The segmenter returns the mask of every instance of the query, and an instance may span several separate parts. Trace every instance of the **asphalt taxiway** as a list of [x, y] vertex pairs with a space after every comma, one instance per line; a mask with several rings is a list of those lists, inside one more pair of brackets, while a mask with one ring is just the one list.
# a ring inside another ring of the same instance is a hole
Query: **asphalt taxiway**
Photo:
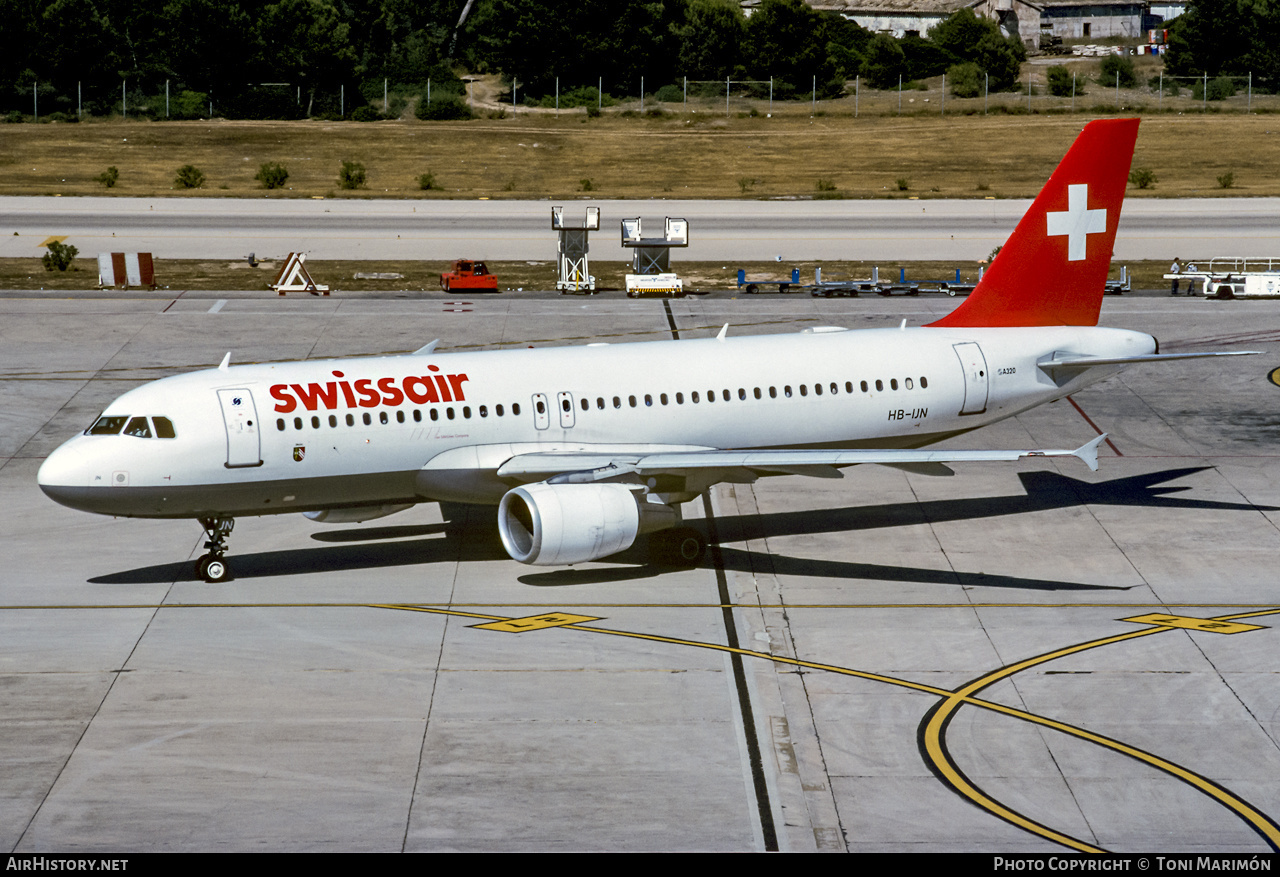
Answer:
[[[276, 260], [298, 250], [315, 259], [372, 260], [449, 260], [457, 258], [551, 260], [557, 251], [549, 201], [496, 200], [274, 199], [61, 197], [5, 197], [0, 219], [0, 257], [27, 257], [42, 253], [45, 239], [60, 235], [82, 252], [149, 252], [162, 259], [242, 259], [249, 253]], [[679, 251], [680, 261], [839, 260], [919, 260], [924, 253], [937, 260], [980, 260], [1005, 241], [1032, 202], [1018, 199], [903, 199], [875, 200], [588, 200], [560, 202], [568, 222], [582, 222], [587, 204], [601, 208], [601, 229], [590, 237], [592, 260], [629, 261], [632, 251], [621, 247], [620, 220], [640, 216], [647, 237], [662, 236], [664, 216], [688, 219], [689, 246]], [[1130, 199], [1124, 205], [1113, 254], [1118, 260], [1253, 256], [1280, 251], [1280, 198]]]
[[169, 293], [4, 293], [0, 310], [0, 848], [18, 852], [196, 850], [708, 850], [1269, 852], [1280, 844], [1280, 529], [1279, 386], [1269, 378], [1280, 354], [1278, 304], [1127, 296], [1105, 300], [1102, 324], [1153, 332], [1164, 352], [1249, 348], [1265, 355], [1136, 367], [1074, 397], [952, 441], [967, 448], [1072, 447], [1108, 432], [1097, 474], [1073, 460], [959, 466], [951, 479], [862, 466], [838, 480], [785, 477], [719, 488], [687, 510], [713, 539], [706, 563], [691, 571], [650, 567], [641, 550], [565, 570], [523, 567], [505, 557], [488, 521], [448, 534], [433, 504], [360, 525], [317, 525], [296, 515], [239, 520], [230, 544], [236, 579], [216, 586], [193, 578], [203, 536], [195, 522], [110, 519], [74, 512], [45, 499], [34, 480], [41, 459], [126, 389], [159, 376], [216, 365], [229, 349], [235, 362], [409, 351], [439, 336], [444, 349], [640, 340], [731, 333], [787, 332], [818, 324], [857, 328], [926, 322], [953, 307], [951, 298], [695, 297], [668, 302], [599, 297], [336, 294], [332, 297]]

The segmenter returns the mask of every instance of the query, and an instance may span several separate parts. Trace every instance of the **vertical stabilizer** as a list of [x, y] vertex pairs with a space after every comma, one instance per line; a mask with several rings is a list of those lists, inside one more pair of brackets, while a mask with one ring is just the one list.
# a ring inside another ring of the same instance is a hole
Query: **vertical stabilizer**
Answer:
[[998, 327], [1071, 325], [1092, 326], [1097, 324], [1139, 124], [1138, 119], [1097, 120], [1087, 124], [970, 296], [949, 315], [929, 325], [941, 327]]

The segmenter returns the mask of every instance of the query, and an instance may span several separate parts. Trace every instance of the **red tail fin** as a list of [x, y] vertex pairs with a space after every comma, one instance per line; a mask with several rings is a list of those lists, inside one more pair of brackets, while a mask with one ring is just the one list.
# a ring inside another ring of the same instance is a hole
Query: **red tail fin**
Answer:
[[1085, 127], [970, 296], [952, 313], [930, 325], [941, 327], [1002, 327], [1009, 326], [1096, 325], [1098, 317], [1138, 129], [1138, 119], [1092, 121]]

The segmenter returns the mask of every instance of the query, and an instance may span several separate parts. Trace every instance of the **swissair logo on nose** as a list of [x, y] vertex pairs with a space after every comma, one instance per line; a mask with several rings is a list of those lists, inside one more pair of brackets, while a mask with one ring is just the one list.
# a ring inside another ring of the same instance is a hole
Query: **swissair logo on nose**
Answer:
[[1047, 212], [1047, 236], [1067, 235], [1068, 241], [1068, 261], [1086, 260], [1087, 238], [1089, 234], [1105, 232], [1107, 227], [1107, 211], [1102, 208], [1088, 210], [1088, 184], [1074, 184], [1068, 186], [1068, 209], [1064, 212]]

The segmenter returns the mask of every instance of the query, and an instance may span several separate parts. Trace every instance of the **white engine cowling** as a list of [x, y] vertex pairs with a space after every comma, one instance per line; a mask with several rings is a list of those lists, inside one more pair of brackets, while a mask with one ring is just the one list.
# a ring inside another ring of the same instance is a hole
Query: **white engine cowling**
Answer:
[[567, 565], [591, 560], [617, 553], [631, 547], [639, 534], [667, 528], [679, 523], [676, 509], [664, 504], [646, 502], [637, 491], [622, 484], [549, 484], [545, 482], [518, 487], [505, 494], [499, 508], [499, 529], [504, 548], [513, 559], [531, 565]]
[[331, 509], [327, 509], [303, 512], [304, 516], [315, 522], [332, 524], [357, 523], [387, 516], [412, 508], [414, 504], [403, 504], [353, 507]]

